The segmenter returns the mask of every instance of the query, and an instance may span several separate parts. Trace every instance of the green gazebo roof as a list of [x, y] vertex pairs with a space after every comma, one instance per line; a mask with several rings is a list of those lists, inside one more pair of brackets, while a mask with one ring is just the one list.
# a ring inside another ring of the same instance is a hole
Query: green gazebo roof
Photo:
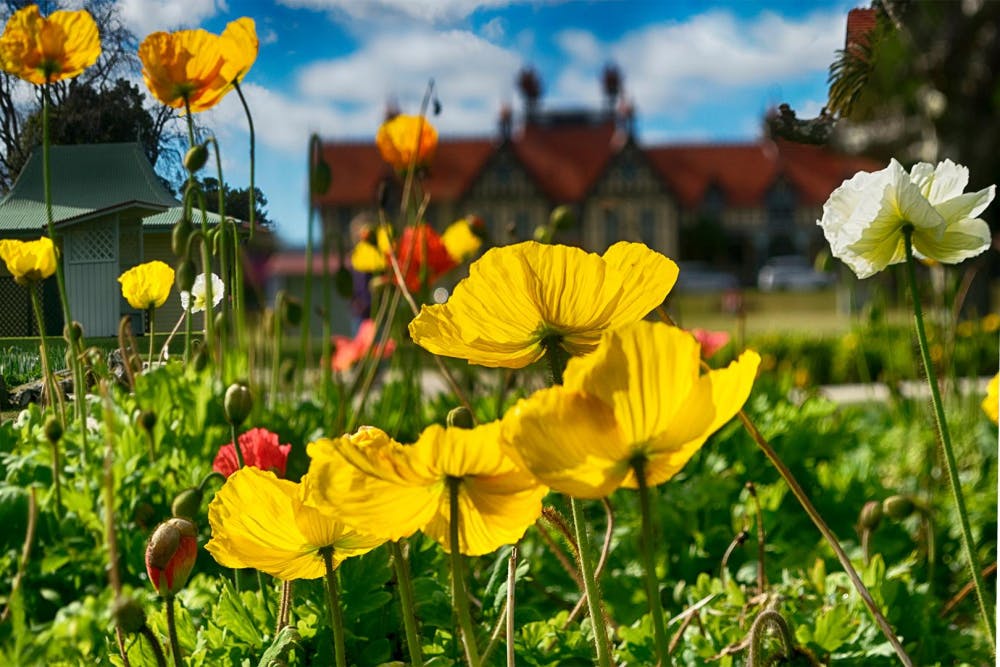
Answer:
[[[59, 146], [50, 147], [51, 181], [54, 223], [59, 227], [122, 211], [136, 212], [142, 218], [144, 227], [151, 228], [168, 227], [181, 218], [180, 204], [164, 186], [138, 143], [107, 143]], [[38, 232], [46, 227], [41, 149], [36, 149], [30, 157], [10, 192], [0, 200], [0, 234]], [[209, 213], [209, 223], [218, 223], [219, 216]], [[195, 214], [195, 221], [200, 223], [200, 215]]]

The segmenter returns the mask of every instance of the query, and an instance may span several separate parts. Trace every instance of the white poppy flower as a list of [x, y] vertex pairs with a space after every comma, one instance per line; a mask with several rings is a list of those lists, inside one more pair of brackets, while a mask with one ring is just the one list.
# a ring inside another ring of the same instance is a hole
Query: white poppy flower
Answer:
[[[206, 291], [205, 274], [203, 273], [197, 276], [192, 286], [191, 292], [183, 291], [180, 292], [180, 297], [182, 308], [187, 312], [189, 300], [193, 294], [193, 302], [191, 306], [191, 313], [203, 312], [206, 308]], [[223, 299], [225, 287], [223, 282], [219, 276], [213, 273], [211, 273], [213, 305], [213, 309], [219, 305]]]
[[861, 278], [869, 277], [887, 266], [905, 261], [903, 225], [913, 225], [912, 243], [916, 255], [946, 263], [957, 263], [981, 253], [989, 247], [991, 240], [988, 224], [978, 217], [995, 197], [995, 186], [971, 193], [962, 193], [968, 182], [968, 169], [949, 160], [935, 166], [919, 162], [908, 174], [894, 158], [885, 169], [873, 173], [861, 172], [845, 182], [832, 193], [823, 208], [823, 217], [818, 222], [831, 246], [832, 254], [846, 263]]

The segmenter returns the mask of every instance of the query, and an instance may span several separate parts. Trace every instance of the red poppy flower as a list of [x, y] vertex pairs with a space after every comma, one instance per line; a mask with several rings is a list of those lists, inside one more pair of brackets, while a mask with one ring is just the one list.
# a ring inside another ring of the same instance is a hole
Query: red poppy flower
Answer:
[[176, 594], [186, 583], [195, 563], [197, 552], [197, 533], [193, 524], [188, 520], [174, 517], [160, 524], [154, 531], [148, 543], [145, 557], [147, 573], [151, 582], [161, 596], [166, 597]]
[[[363, 358], [373, 346], [376, 332], [374, 321], [370, 319], [365, 319], [361, 323], [354, 339], [343, 336], [334, 336], [333, 340], [335, 349], [332, 361], [332, 366], [335, 371], [346, 371]], [[379, 349], [374, 354], [384, 359], [391, 355], [395, 348], [395, 342], [390, 339]]]
[[[246, 466], [252, 466], [265, 471], [271, 470], [279, 477], [285, 477], [287, 459], [291, 448], [290, 444], [280, 445], [278, 435], [263, 428], [254, 428], [240, 435], [238, 439], [243, 460]], [[213, 463], [213, 470], [227, 477], [236, 471], [239, 467], [234, 446], [231, 442], [221, 447]]]
[[403, 230], [396, 248], [397, 259], [407, 287], [412, 292], [418, 292], [422, 286], [432, 285], [442, 275], [456, 266], [456, 262], [449, 253], [440, 236], [427, 224], [422, 223], [407, 227]]

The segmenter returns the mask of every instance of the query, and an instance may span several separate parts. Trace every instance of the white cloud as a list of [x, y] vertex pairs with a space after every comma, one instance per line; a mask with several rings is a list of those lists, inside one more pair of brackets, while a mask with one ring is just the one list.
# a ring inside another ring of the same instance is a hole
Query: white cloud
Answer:
[[346, 14], [355, 19], [376, 19], [383, 20], [394, 17], [406, 17], [432, 23], [451, 23], [465, 18], [481, 9], [494, 9], [532, 0], [345, 0], [277, 0], [282, 4], [292, 7], [302, 8]]
[[556, 42], [570, 61], [557, 78], [551, 94], [554, 100], [595, 100], [600, 92], [599, 77], [604, 58], [595, 58], [595, 54], [605, 54], [622, 68], [626, 94], [638, 103], [640, 110], [671, 110], [678, 115], [723, 90], [765, 86], [825, 71], [844, 39], [846, 14], [839, 11], [818, 12], [797, 20], [766, 12], [748, 20], [738, 20], [729, 12], [713, 11], [695, 16], [685, 22], [671, 22], [648, 26], [628, 33], [615, 43], [601, 44], [591, 36], [577, 30], [560, 32]]
[[155, 31], [168, 31], [180, 28], [191, 28], [199, 26], [202, 22], [214, 16], [219, 12], [228, 11], [225, 0], [120, 0], [121, 15], [124, 22], [140, 39]]
[[497, 42], [503, 39], [506, 35], [508, 27], [507, 21], [502, 17], [496, 16], [481, 26], [480, 33], [484, 38], [492, 42]]

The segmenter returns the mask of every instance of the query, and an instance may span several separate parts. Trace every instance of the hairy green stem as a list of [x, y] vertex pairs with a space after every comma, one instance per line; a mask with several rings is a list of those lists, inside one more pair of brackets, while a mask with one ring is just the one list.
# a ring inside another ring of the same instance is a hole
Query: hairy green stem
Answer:
[[906, 259], [906, 269], [912, 301], [917, 339], [932, 401], [938, 435], [944, 455], [949, 484], [959, 517], [963, 549], [969, 566], [980, 612], [992, 647], [996, 650], [996, 640], [994, 620], [996, 610], [985, 591], [980, 560], [976, 551], [953, 447], [934, 368], [927, 340], [915, 269], [912, 240], [913, 227], [905, 224], [903, 231]]
[[656, 542], [650, 498], [651, 494], [646, 477], [646, 461], [643, 455], [638, 455], [630, 462], [637, 482], [641, 516], [641, 534], [640, 551], [644, 565], [647, 594], [654, 634], [654, 640], [660, 664], [665, 666], [672, 664], [667, 636], [663, 609], [660, 595], [653, 554], [653, 547]]
[[347, 667], [343, 619], [339, 599], [338, 587], [335, 570], [333, 566], [333, 546], [327, 546], [320, 549], [320, 553], [323, 558], [326, 568], [326, 584], [327, 604], [334, 644], [335, 662], [337, 667]]
[[166, 620], [168, 628], [168, 633], [172, 656], [175, 667], [183, 667], [183, 664], [180, 653], [180, 646], [176, 628], [175, 607], [175, 598], [172, 594], [165, 597]]
[[152, 307], [148, 309], [149, 327], [149, 366], [151, 369], [154, 361], [155, 345], [155, 308]]
[[791, 660], [795, 652], [795, 646], [792, 632], [783, 616], [773, 609], [766, 609], [757, 616], [750, 629], [750, 643], [747, 662], [747, 667], [762, 667], [773, 663], [763, 655], [764, 632], [766, 627], [770, 627], [778, 631], [778, 635], [781, 639], [783, 662]]
[[583, 584], [595, 642], [597, 662], [600, 667], [611, 667], [611, 657], [610, 644], [607, 634], [607, 629], [601, 605], [601, 600], [590, 551], [590, 541], [585, 518], [579, 500], [570, 497], [570, 502], [575, 532], [575, 536], [578, 547], [578, 557]]
[[481, 661], [472, 624], [464, 578], [464, 564], [459, 542], [459, 523], [461, 519], [458, 508], [459, 490], [461, 479], [456, 477], [447, 478], [449, 493], [449, 537], [451, 572], [451, 590], [454, 608], [458, 621], [466, 659], [469, 667], [479, 667]]
[[139, 631], [142, 636], [146, 638], [149, 642], [156, 661], [157, 667], [167, 667], [166, 659], [159, 641], [156, 636], [148, 625], [144, 624]]
[[390, 550], [399, 592], [406, 639], [411, 665], [415, 667], [422, 667], [423, 663], [421, 642], [420, 641], [415, 613], [415, 596], [409, 569], [409, 565], [400, 542], [394, 540], [390, 545]]

